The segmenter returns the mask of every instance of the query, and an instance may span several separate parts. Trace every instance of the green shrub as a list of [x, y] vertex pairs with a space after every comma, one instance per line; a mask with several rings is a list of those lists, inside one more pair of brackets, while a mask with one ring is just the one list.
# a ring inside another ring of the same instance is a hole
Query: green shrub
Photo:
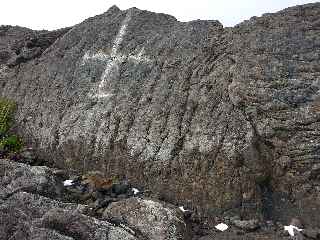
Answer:
[[22, 149], [22, 145], [23, 147], [22, 141], [18, 136], [9, 134], [9, 131], [13, 123], [13, 119], [15, 110], [16, 110], [16, 103], [8, 99], [0, 98], [0, 154], [2, 151], [2, 154], [15, 153]]
[[13, 115], [16, 109], [16, 104], [12, 101], [7, 99], [1, 98], [0, 99], [0, 135], [6, 134], [9, 130], [12, 124], [13, 119]]
[[21, 149], [23, 145], [21, 139], [15, 135], [10, 135], [12, 136], [5, 137], [1, 140], [0, 141], [0, 150], [4, 151], [5, 152], [9, 152], [13, 153], [17, 152]]

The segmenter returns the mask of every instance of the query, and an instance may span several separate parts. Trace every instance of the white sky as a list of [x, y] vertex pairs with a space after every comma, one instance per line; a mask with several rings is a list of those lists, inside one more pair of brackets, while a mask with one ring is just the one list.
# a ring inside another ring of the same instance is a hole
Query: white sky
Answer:
[[51, 30], [74, 25], [81, 22], [85, 19], [107, 11], [112, 5], [116, 5], [123, 10], [134, 6], [138, 8], [156, 12], [166, 13], [174, 16], [181, 21], [186, 21], [198, 19], [218, 20], [225, 26], [232, 26], [240, 22], [253, 16], [259, 16], [264, 13], [269, 12], [274, 12], [290, 6], [308, 3], [318, 1], [306, 0], [211, 0], [132, 0], [72, 0], [0, 0], [1, 13], [0, 16], [0, 25], [17, 25], [35, 29], [46, 29]]

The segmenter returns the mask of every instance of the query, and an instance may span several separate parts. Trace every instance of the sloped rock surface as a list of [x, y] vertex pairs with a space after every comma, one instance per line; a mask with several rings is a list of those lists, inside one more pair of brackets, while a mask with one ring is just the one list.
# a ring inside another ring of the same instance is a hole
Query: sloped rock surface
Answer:
[[[223, 28], [218, 21], [195, 21], [183, 23], [168, 15], [152, 13], [133, 8], [126, 11], [113, 7], [107, 12], [61, 32], [43, 45], [31, 45], [32, 52], [24, 48], [29, 46], [26, 42], [18, 48], [26, 61], [10, 63], [7, 51], [15, 38], [27, 39], [32, 30], [7, 27], [1, 27], [1, 45], [0, 95], [18, 101], [17, 131], [39, 150], [39, 154], [47, 157], [64, 168], [82, 171], [101, 169], [108, 175], [124, 175], [134, 182], [142, 183], [162, 198], [172, 202], [189, 203], [198, 213], [225, 214], [239, 214], [244, 217], [261, 216], [285, 221], [298, 214], [310, 224], [319, 226], [320, 220], [316, 210], [319, 209], [320, 183], [315, 173], [319, 162], [319, 60], [319, 25], [320, 5], [316, 3], [286, 9], [277, 13], [255, 17], [232, 28]], [[17, 36], [10, 34], [11, 29]]]
[[51, 44], [62, 35], [69, 30], [68, 28], [54, 31], [50, 32], [46, 31], [35, 31], [25, 28], [20, 27], [4, 26], [0, 26], [0, 65], [3, 64], [8, 66], [13, 67], [21, 63], [29, 61], [39, 57]]

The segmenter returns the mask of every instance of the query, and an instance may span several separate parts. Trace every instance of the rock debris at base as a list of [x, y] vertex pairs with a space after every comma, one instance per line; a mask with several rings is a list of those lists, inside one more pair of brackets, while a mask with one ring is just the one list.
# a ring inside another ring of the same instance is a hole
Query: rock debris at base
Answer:
[[[193, 215], [186, 217], [178, 206], [141, 195], [137, 198], [130, 187], [119, 187], [120, 183], [112, 184], [107, 188], [93, 188], [83, 183], [89, 176], [101, 174], [95, 171], [80, 178], [74, 176], [73, 185], [69, 186], [63, 186], [63, 179], [71, 177], [66, 174], [62, 174], [60, 170], [42, 166], [31, 166], [27, 164], [19, 163], [6, 159], [0, 159], [0, 239], [7, 240], [30, 240], [34, 239], [43, 240], [49, 239], [70, 240], [103, 240], [107, 239], [114, 240], [118, 239], [147, 240], [164, 240], [233, 239], [290, 239], [282, 224], [255, 220], [242, 220], [238, 218], [224, 219], [218, 216], [212, 219], [198, 219]], [[302, 239], [317, 239], [320, 235], [320, 229], [305, 226], [301, 234]], [[223, 232], [216, 228], [217, 224], [222, 222], [226, 223]], [[111, 202], [111, 194], [115, 194]], [[299, 223], [294, 219], [291, 223]], [[207, 223], [211, 220], [212, 224]]]

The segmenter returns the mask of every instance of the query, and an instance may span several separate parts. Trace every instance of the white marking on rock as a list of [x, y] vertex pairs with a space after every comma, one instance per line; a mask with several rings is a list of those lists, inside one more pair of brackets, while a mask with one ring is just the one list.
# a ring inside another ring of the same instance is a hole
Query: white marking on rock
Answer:
[[144, 47], [143, 47], [138, 54], [139, 55], [130, 55], [129, 54], [128, 59], [133, 61], [135, 64], [139, 64], [141, 62], [149, 63], [152, 61], [147, 57], [143, 55], [145, 55], [145, 51]]
[[191, 210], [184, 209], [184, 206], [180, 206], [179, 209], [183, 212], [189, 212]]
[[228, 229], [230, 227], [224, 223], [219, 223], [219, 224], [215, 226], [215, 228], [221, 231], [224, 231]]
[[66, 180], [63, 182], [64, 186], [72, 186], [73, 184], [73, 180]]
[[101, 80], [99, 84], [98, 89], [96, 94], [91, 95], [91, 97], [96, 98], [107, 98], [113, 96], [113, 94], [108, 93], [106, 89], [107, 85], [107, 81], [109, 80], [112, 75], [114, 71], [119, 73], [119, 68], [120, 64], [127, 60], [131, 61], [137, 64], [142, 63], [140, 62], [150, 63], [151, 61], [149, 58], [144, 56], [145, 52], [143, 47], [140, 51], [139, 54], [135, 55], [131, 54], [127, 55], [123, 55], [118, 53], [121, 44], [126, 33], [127, 28], [128, 24], [131, 19], [131, 12], [128, 12], [127, 17], [123, 20], [122, 25], [114, 41], [111, 51], [110, 56], [102, 51], [97, 51], [99, 52], [93, 54], [88, 52], [87, 51], [83, 57], [82, 65], [91, 60], [106, 62], [106, 67], [101, 77]]
[[134, 194], [135, 195], [139, 193], [140, 191], [136, 188], [132, 188], [132, 190]]
[[288, 225], [290, 226], [284, 226], [284, 229], [286, 232], [287, 230], [290, 236], [294, 236], [294, 230], [300, 231], [299, 232], [303, 230], [304, 229], [301, 229], [293, 225]]
[[105, 61], [109, 60], [109, 56], [104, 53], [101, 51], [98, 52], [94, 54], [91, 54], [88, 52], [87, 51], [83, 57], [83, 64], [90, 60]]

